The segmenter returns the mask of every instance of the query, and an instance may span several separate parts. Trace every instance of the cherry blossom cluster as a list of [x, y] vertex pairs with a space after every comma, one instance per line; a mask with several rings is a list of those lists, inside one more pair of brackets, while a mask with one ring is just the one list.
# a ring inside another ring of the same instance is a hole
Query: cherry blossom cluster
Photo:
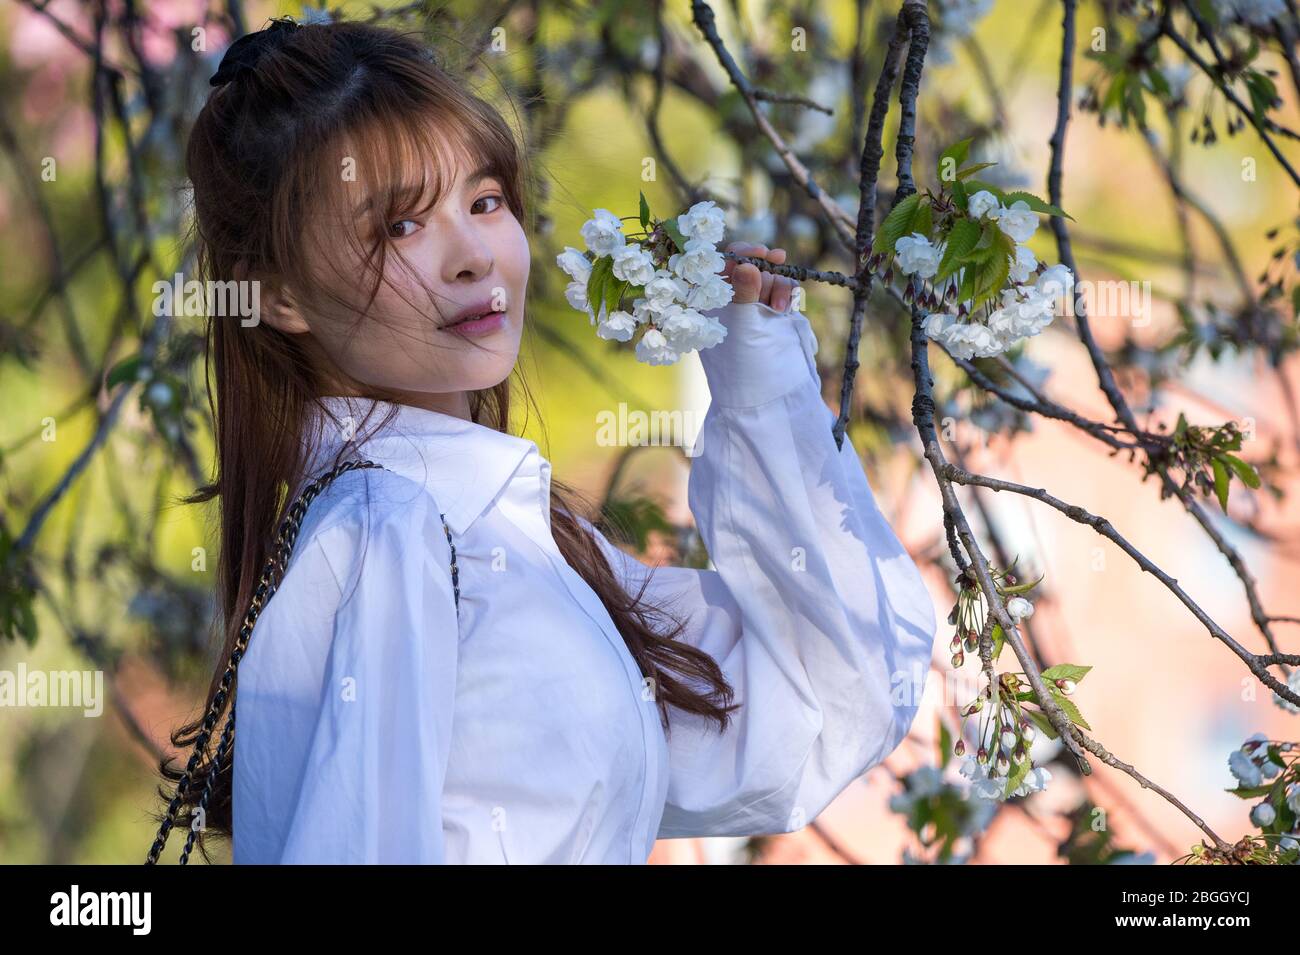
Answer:
[[1277, 851], [1277, 861], [1300, 864], [1300, 765], [1296, 760], [1300, 745], [1291, 741], [1271, 740], [1262, 733], [1255, 733], [1229, 755], [1229, 770], [1239, 784], [1231, 791], [1241, 799], [1258, 800], [1248, 813], [1251, 823], [1260, 829], [1266, 846]]
[[[1014, 243], [1014, 251], [1008, 256], [1006, 283], [991, 301], [981, 307], [972, 307], [971, 300], [956, 301], [968, 267], [963, 267], [935, 282], [949, 242], [943, 239], [935, 241], [919, 231], [900, 237], [894, 245], [895, 263], [899, 271], [910, 278], [905, 297], [929, 312], [923, 326], [927, 336], [944, 344], [957, 358], [996, 357], [1023, 339], [1039, 334], [1062, 309], [1067, 295], [1073, 295], [1074, 277], [1066, 266], [1041, 264], [1026, 244], [1040, 225], [1038, 215], [1023, 199], [1004, 206], [991, 191], [980, 190], [969, 197], [966, 212], [968, 220], [980, 225], [990, 223]], [[883, 263], [883, 256], [876, 256], [875, 266]]]
[[[970, 781], [972, 796], [999, 801], [1044, 790], [1052, 776], [1044, 766], [1035, 766], [1030, 751], [1040, 732], [1055, 740], [1057, 733], [1038, 700], [1025, 673], [995, 671], [1007, 637], [999, 624], [988, 619], [988, 608], [980, 588], [963, 585], [948, 620], [957, 629], [948, 647], [954, 669], [964, 666], [969, 658], [982, 664], [983, 686], [972, 702], [959, 708], [963, 729], [951, 752], [964, 759], [959, 772]], [[1089, 729], [1076, 703], [1070, 698], [1091, 667], [1062, 662], [1041, 672], [1042, 685], [1070, 722]], [[1012, 624], [1017, 627], [1035, 611], [1028, 595], [1044, 578], [1018, 583], [1011, 569], [988, 568]], [[981, 630], [991, 625], [988, 664], [979, 657]], [[978, 727], [973, 735], [977, 752], [967, 755], [966, 720], [974, 718]]]
[[[605, 209], [597, 209], [580, 230], [587, 251], [567, 246], [556, 262], [570, 278], [565, 294], [570, 306], [588, 315], [600, 338], [627, 342], [640, 333], [634, 352], [638, 360], [653, 365], [672, 364], [688, 352], [712, 347], [724, 339], [728, 330], [718, 319], [703, 313], [727, 305], [735, 295], [732, 286], [721, 274], [726, 261], [716, 247], [724, 236], [724, 213], [711, 201], [701, 201], [674, 219], [651, 224], [645, 198], [641, 197], [641, 233], [624, 234], [624, 220]], [[630, 310], [622, 308], [624, 298], [632, 298]]]

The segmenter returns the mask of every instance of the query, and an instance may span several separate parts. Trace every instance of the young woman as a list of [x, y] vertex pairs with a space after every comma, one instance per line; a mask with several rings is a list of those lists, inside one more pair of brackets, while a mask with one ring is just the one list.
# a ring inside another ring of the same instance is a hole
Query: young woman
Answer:
[[[656, 838], [777, 833], [799, 829], [903, 740], [919, 706], [935, 632], [934, 610], [920, 574], [880, 512], [851, 442], [837, 450], [813, 359], [817, 344], [806, 318], [789, 307], [793, 284], [748, 265], [726, 271], [735, 299], [712, 313], [729, 329], [725, 341], [700, 353], [712, 397], [689, 480], [689, 503], [715, 569], [650, 568], [612, 544], [585, 518], [534, 442], [509, 432], [510, 387], [525, 321], [530, 260], [526, 161], [501, 115], [466, 89], [419, 40], [369, 25], [277, 23], [231, 46], [192, 134], [188, 154], [204, 277], [260, 282], [260, 323], [211, 320], [218, 475], [194, 500], [220, 499], [224, 649], [208, 700], [213, 702], [285, 507], [307, 483], [348, 459], [382, 466], [343, 472], [309, 506], [281, 584], [260, 614], [237, 672], [238, 747], [214, 769], [208, 753], [182, 799], [181, 826], [208, 789], [201, 828], [232, 837], [235, 862], [645, 863]], [[174, 734], [175, 744], [191, 747], [202, 729], [199, 719]], [[740, 244], [732, 249], [784, 262], [783, 250]]]

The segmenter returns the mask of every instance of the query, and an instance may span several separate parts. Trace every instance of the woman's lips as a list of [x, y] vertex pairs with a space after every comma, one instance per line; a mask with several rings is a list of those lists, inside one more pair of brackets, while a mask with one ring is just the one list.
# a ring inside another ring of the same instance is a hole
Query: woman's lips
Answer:
[[505, 327], [508, 316], [506, 312], [497, 311], [479, 317], [455, 323], [444, 327], [446, 331], [469, 336], [480, 336], [494, 333]]

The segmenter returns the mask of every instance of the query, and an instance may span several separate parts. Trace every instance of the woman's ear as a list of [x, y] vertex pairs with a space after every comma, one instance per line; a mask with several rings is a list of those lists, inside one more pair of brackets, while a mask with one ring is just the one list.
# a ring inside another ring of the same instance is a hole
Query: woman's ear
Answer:
[[311, 331], [310, 327], [295, 301], [291, 291], [286, 286], [280, 285], [268, 286], [263, 284], [262, 317], [275, 328], [287, 334], [303, 334]]
[[237, 281], [249, 281], [254, 283], [252, 301], [257, 302], [259, 320], [263, 320], [276, 329], [287, 334], [303, 334], [311, 330], [290, 289], [277, 278], [260, 273], [252, 273], [252, 277], [242, 261], [235, 266], [234, 273]]

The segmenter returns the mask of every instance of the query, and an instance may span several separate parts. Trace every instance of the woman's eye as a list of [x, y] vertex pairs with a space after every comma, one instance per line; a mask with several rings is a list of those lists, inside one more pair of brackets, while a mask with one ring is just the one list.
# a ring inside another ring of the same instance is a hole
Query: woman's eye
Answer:
[[390, 236], [394, 238], [401, 238], [412, 234], [419, 225], [412, 219], [404, 219], [398, 220], [390, 224], [389, 229]]
[[502, 196], [493, 194], [481, 197], [476, 201], [475, 205], [480, 203], [492, 201], [497, 203], [497, 205], [483, 211], [490, 212], [496, 211], [505, 200]]

